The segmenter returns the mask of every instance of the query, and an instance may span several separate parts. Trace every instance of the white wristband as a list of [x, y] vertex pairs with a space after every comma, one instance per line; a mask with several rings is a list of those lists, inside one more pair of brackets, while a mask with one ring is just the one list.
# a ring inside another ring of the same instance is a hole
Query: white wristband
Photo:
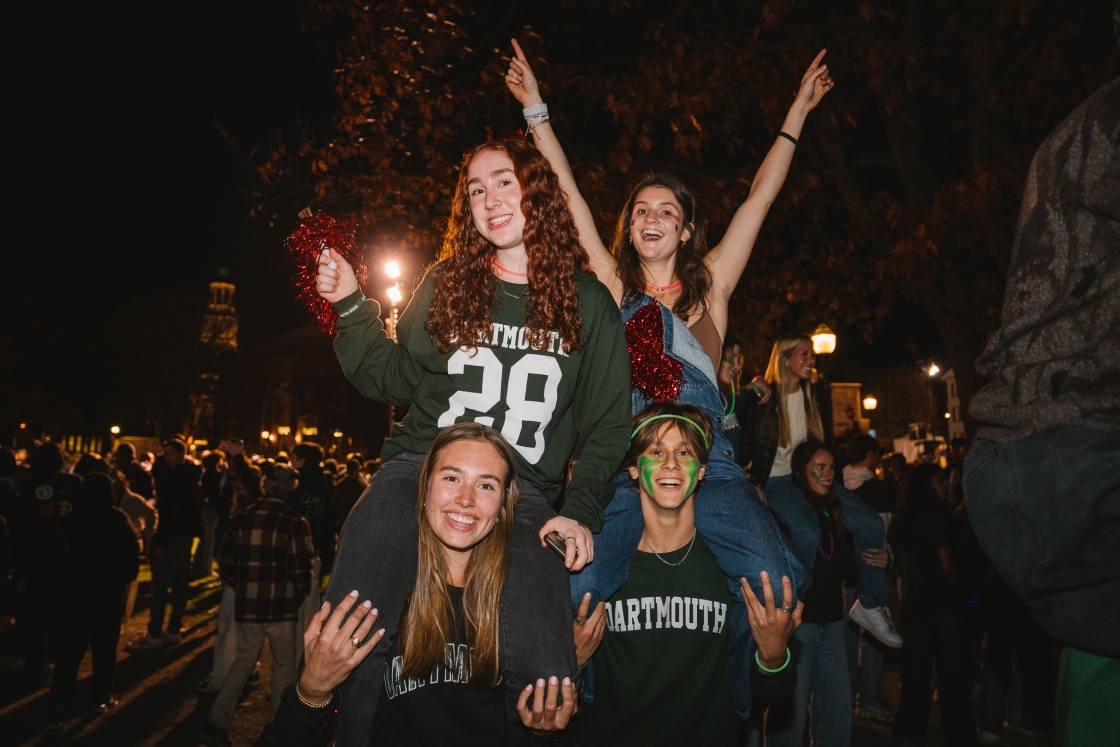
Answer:
[[547, 104], [539, 103], [523, 109], [523, 116], [527, 121], [534, 117], [547, 116], [548, 112]]

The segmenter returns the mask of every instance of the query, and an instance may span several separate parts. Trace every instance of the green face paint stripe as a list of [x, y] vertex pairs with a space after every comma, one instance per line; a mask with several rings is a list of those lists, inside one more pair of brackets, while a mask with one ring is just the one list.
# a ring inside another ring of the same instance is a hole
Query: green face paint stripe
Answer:
[[653, 495], [655, 483], [653, 477], [653, 473], [660, 467], [664, 465], [664, 461], [643, 455], [639, 457], [639, 469], [641, 486], [645, 490], [647, 495]]
[[[659, 460], [649, 456], [641, 455], [638, 460], [639, 482], [647, 495], [653, 496], [656, 485], [653, 475], [656, 470], [665, 464], [664, 460]], [[695, 491], [698, 480], [698, 474], [701, 466], [698, 459], [689, 457], [678, 460], [687, 479], [686, 486], [686, 496], [691, 496]]]
[[816, 479], [820, 479], [821, 475], [818, 471], [814, 470], [811, 470], [811, 476]]
[[699, 460], [692, 458], [685, 458], [679, 460], [685, 473], [688, 475], [688, 483], [686, 487], [686, 496], [690, 496], [694, 493], [696, 485], [698, 481], [698, 475], [700, 467]]

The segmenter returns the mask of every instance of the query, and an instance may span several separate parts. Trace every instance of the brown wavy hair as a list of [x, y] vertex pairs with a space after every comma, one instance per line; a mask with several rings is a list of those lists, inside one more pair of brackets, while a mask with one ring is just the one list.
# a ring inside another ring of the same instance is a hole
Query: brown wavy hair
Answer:
[[468, 685], [490, 688], [499, 682], [500, 598], [510, 563], [514, 510], [519, 498], [518, 480], [513, 450], [497, 430], [475, 422], [463, 422], [444, 428], [437, 436], [424, 460], [418, 479], [417, 504], [419, 527], [419, 556], [416, 582], [401, 618], [398, 641], [403, 659], [402, 678], [424, 679], [438, 666], [445, 663], [445, 646], [452, 641], [457, 627], [452, 604], [447, 591], [448, 575], [440, 541], [426, 519], [425, 508], [437, 459], [442, 450], [456, 442], [466, 440], [490, 444], [502, 458], [507, 468], [502, 502], [494, 529], [473, 548], [465, 574], [463, 603], [467, 644], [472, 650]]
[[709, 251], [706, 234], [706, 223], [697, 219], [696, 200], [688, 188], [678, 177], [666, 172], [649, 174], [636, 184], [617, 220], [611, 251], [617, 262], [617, 271], [624, 288], [624, 304], [637, 303], [646, 292], [648, 281], [642, 269], [640, 257], [632, 244], [630, 229], [636, 198], [642, 190], [652, 187], [662, 187], [670, 190], [682, 209], [682, 226], [691, 232], [689, 241], [679, 244], [675, 258], [675, 272], [682, 285], [681, 293], [672, 307], [673, 313], [685, 320], [697, 309], [706, 306], [706, 299], [711, 286], [711, 277], [703, 258]]
[[826, 495], [818, 495], [812, 488], [806, 473], [817, 451], [825, 450], [835, 460], [832, 450], [819, 441], [810, 439], [797, 446], [791, 456], [791, 469], [793, 482], [799, 487], [813, 508], [822, 529], [831, 531], [838, 536], [844, 533], [841, 503], [835, 491], [835, 478]]
[[537, 350], [548, 348], [552, 330], [557, 332], [566, 351], [583, 345], [575, 271], [589, 272], [588, 258], [560, 182], [545, 158], [521, 136], [482, 143], [465, 153], [440, 254], [440, 277], [425, 325], [442, 353], [461, 346], [474, 348], [489, 341], [492, 330], [492, 313], [498, 308], [501, 288], [491, 263], [497, 254], [494, 246], [480, 235], [471, 216], [467, 183], [469, 166], [476, 156], [488, 151], [502, 152], [511, 159], [522, 194], [520, 208], [525, 220], [524, 239], [528, 263], [527, 318], [525, 326], [531, 330], [530, 345]]

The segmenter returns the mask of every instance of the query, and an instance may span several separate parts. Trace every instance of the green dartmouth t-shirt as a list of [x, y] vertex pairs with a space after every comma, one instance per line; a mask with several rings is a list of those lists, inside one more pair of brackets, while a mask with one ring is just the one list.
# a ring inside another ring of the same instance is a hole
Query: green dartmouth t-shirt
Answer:
[[595, 656], [595, 702], [580, 704], [580, 744], [584, 747], [606, 746], [693, 745], [700, 747], [731, 744], [738, 726], [733, 709], [727, 651], [729, 613], [734, 600], [710, 550], [698, 535], [694, 546], [659, 555], [670, 564], [688, 558], [680, 565], [672, 568], [652, 553], [639, 551], [632, 557], [628, 580], [608, 602], [608, 629]]
[[345, 374], [365, 396], [392, 404], [412, 404], [409, 412], [381, 453], [386, 460], [403, 451], [425, 454], [440, 429], [455, 423], [473, 420], [499, 429], [517, 452], [517, 471], [556, 505], [570, 456], [573, 462], [561, 514], [598, 532], [602, 526], [603, 507], [613, 497], [615, 476], [625, 452], [631, 424], [629, 359], [622, 318], [607, 288], [589, 273], [575, 274], [584, 347], [565, 351], [556, 332], [544, 350], [532, 349], [526, 336], [526, 286], [494, 280], [501, 285], [489, 342], [475, 350], [457, 349], [442, 353], [424, 327], [440, 273], [439, 263], [426, 274], [397, 324], [399, 345], [386, 337], [377, 302], [362, 299], [360, 291], [334, 305], [340, 314], [354, 309], [338, 320], [334, 347]]

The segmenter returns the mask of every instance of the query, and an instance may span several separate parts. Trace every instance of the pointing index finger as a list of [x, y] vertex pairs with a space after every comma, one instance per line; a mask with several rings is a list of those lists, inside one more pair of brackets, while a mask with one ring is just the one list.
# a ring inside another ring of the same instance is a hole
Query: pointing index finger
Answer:
[[515, 52], [516, 57], [518, 60], [527, 64], [527, 61], [522, 49], [516, 39], [511, 39], [512, 44]]

